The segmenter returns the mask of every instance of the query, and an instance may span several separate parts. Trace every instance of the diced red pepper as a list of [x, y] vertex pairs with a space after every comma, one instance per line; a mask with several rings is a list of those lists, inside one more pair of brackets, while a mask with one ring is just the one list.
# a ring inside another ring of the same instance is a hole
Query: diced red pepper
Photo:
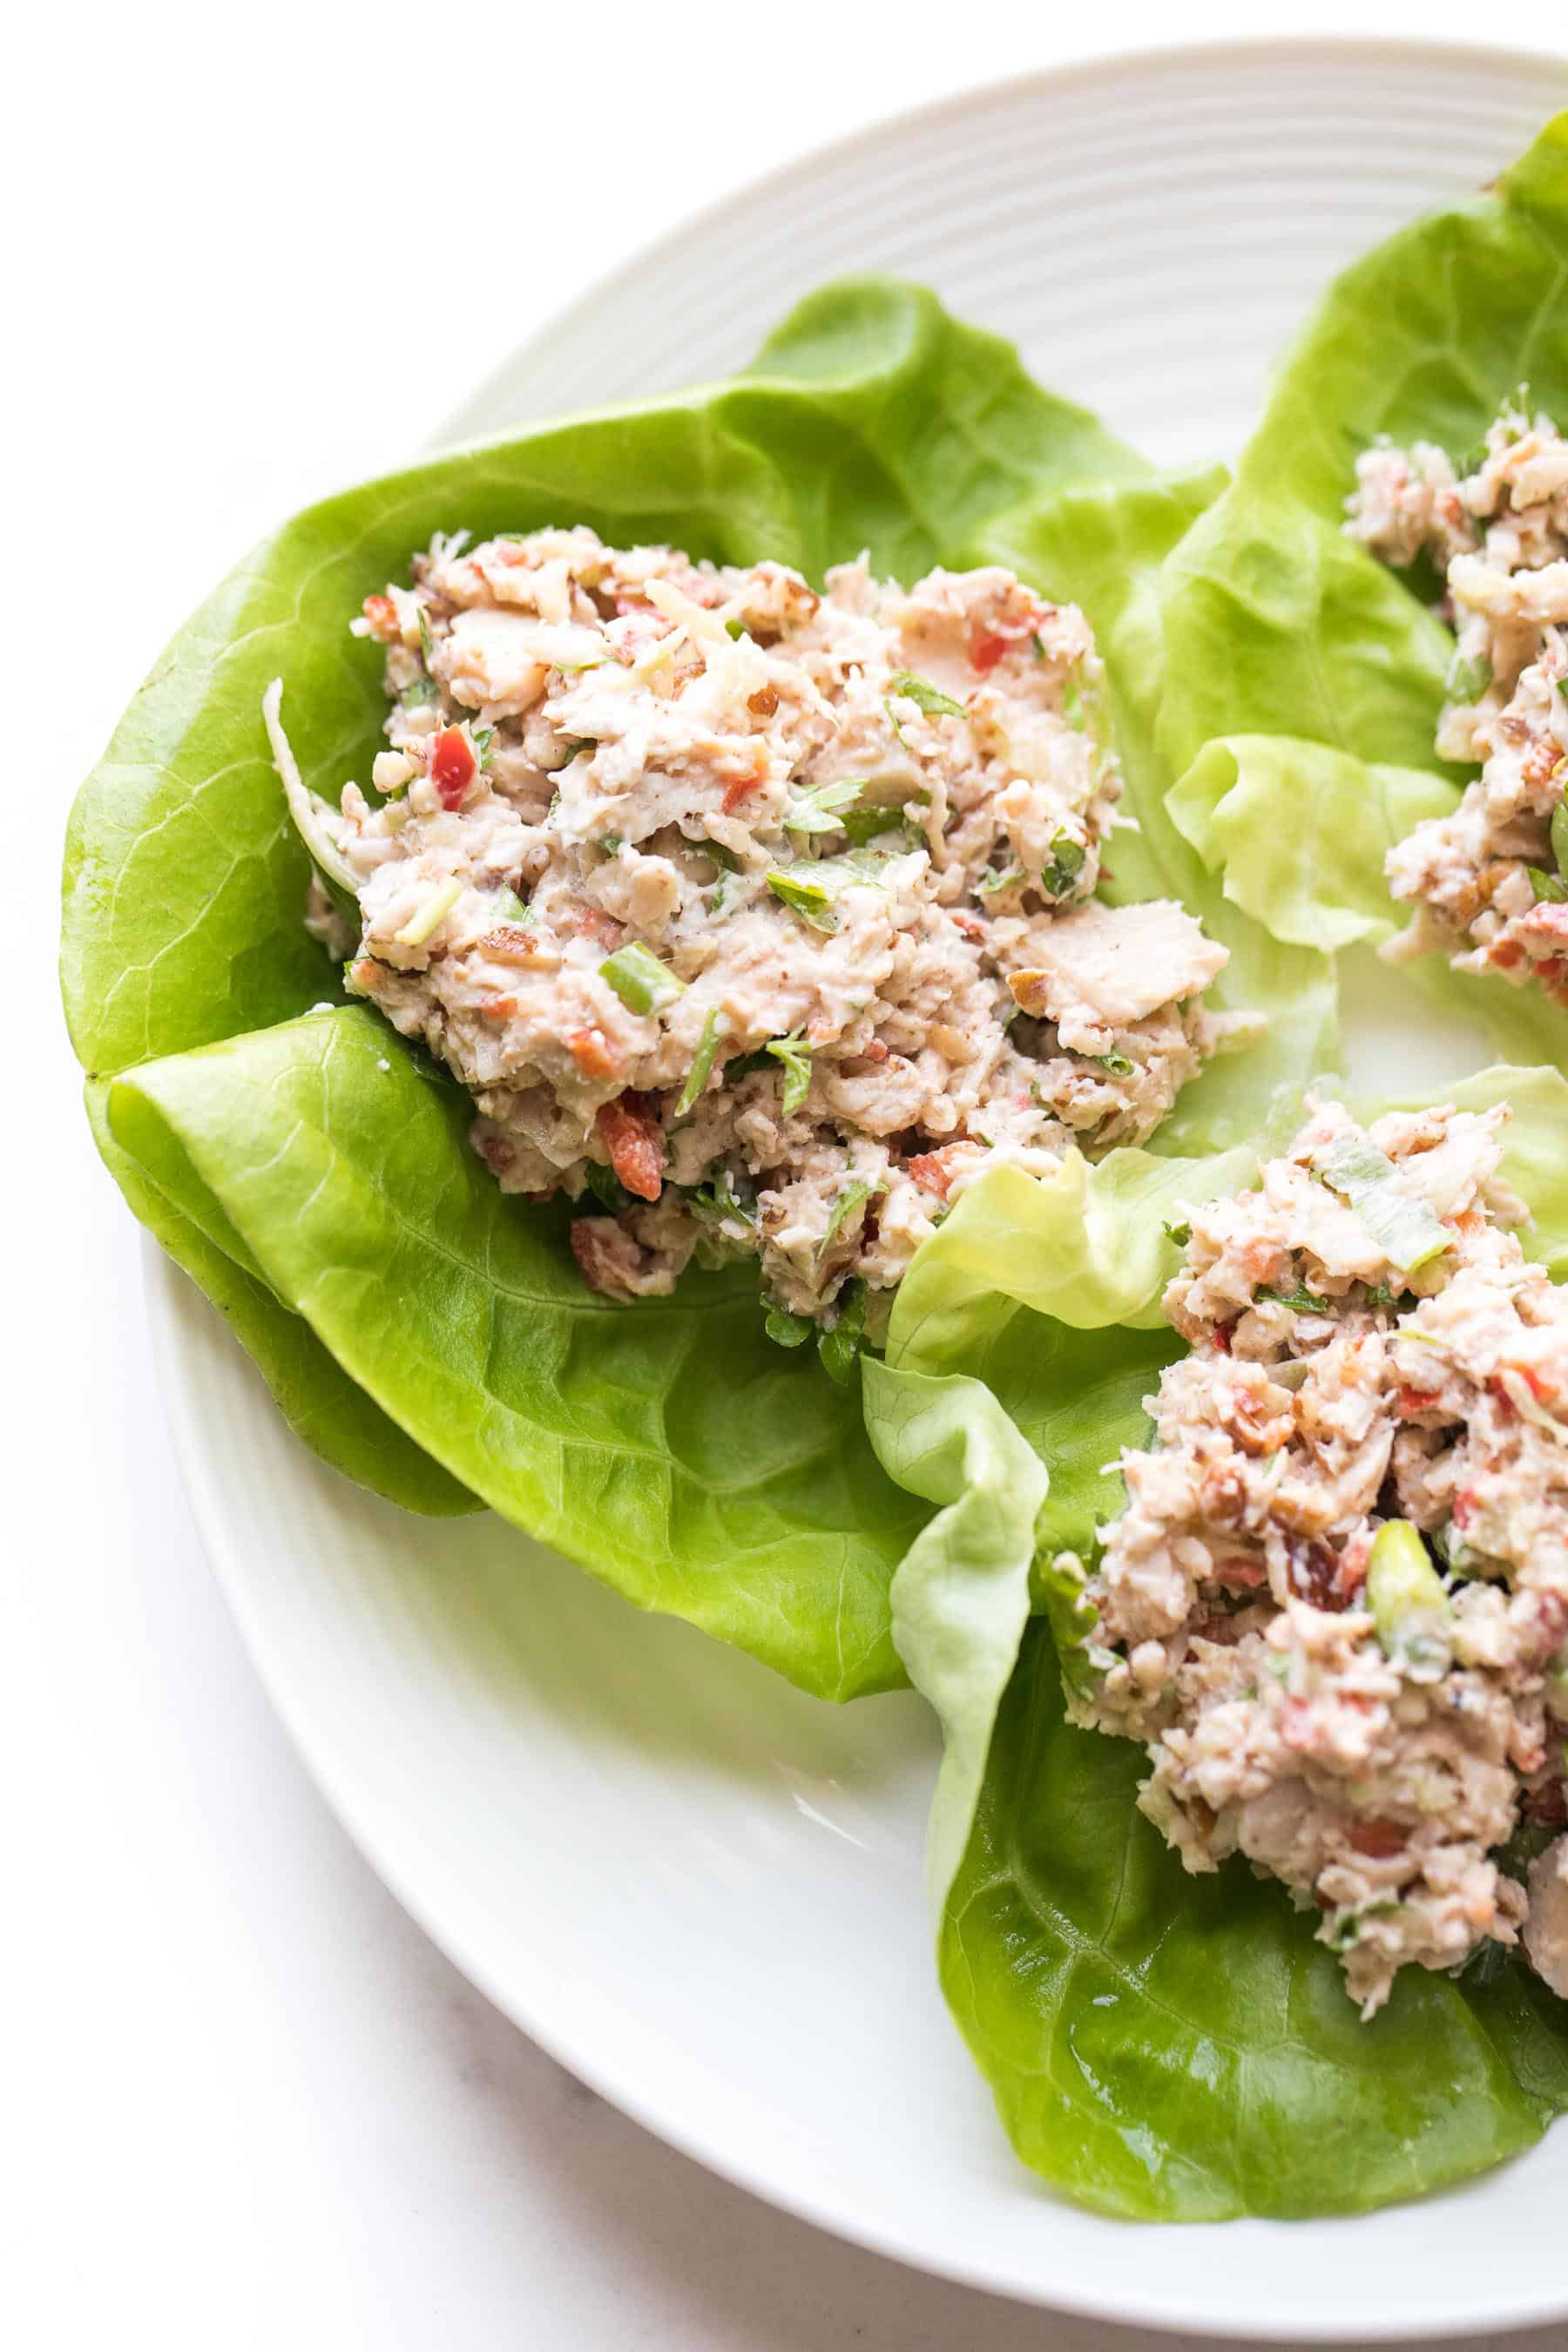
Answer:
[[1548, 1403], [1555, 1401], [1559, 1392], [1555, 1383], [1546, 1379], [1531, 1367], [1515, 1367], [1538, 1402]]
[[395, 604], [385, 593], [374, 593], [363, 599], [363, 611], [375, 637], [384, 642], [401, 635]]
[[460, 728], [450, 727], [440, 730], [432, 740], [428, 774], [445, 808], [454, 811], [459, 806], [478, 771], [478, 762], [471, 742]]
[[1496, 1402], [1504, 1420], [1511, 1422], [1519, 1418], [1519, 1410], [1500, 1376], [1494, 1376], [1486, 1383], [1488, 1391]]
[[1213, 1344], [1219, 1352], [1228, 1356], [1231, 1352], [1232, 1339], [1235, 1328], [1235, 1322], [1215, 1324], [1212, 1335]]
[[993, 670], [1010, 650], [1009, 639], [998, 634], [986, 634], [976, 636], [972, 642], [969, 652], [969, 661], [972, 667], [984, 674]]
[[1426, 1410], [1437, 1402], [1441, 1391], [1426, 1391], [1403, 1386], [1398, 1391], [1397, 1409], [1402, 1418], [1409, 1418]]
[[1514, 969], [1522, 959], [1523, 951], [1516, 942], [1504, 940], [1497, 943], [1489, 950], [1488, 961], [1493, 965], [1505, 970]]
[[945, 1200], [953, 1174], [951, 1160], [952, 1147], [948, 1146], [932, 1152], [917, 1154], [906, 1162], [907, 1172], [921, 1189], [935, 1192]]
[[1267, 1582], [1267, 1572], [1261, 1563], [1237, 1556], [1222, 1560], [1216, 1570], [1216, 1580], [1227, 1590], [1261, 1589]]
[[766, 748], [759, 744], [753, 760], [753, 772], [749, 776], [736, 776], [726, 784], [722, 794], [721, 807], [724, 814], [731, 814], [746, 799], [759, 789], [767, 777], [769, 763]]
[[663, 1135], [656, 1120], [644, 1111], [626, 1108], [629, 1097], [601, 1107], [595, 1120], [616, 1174], [627, 1192], [645, 1201], [657, 1201], [663, 1188]]
[[585, 1076], [595, 1079], [612, 1078], [618, 1075], [620, 1066], [618, 1058], [603, 1032], [596, 1027], [582, 1027], [566, 1033], [564, 1041], [578, 1067]]

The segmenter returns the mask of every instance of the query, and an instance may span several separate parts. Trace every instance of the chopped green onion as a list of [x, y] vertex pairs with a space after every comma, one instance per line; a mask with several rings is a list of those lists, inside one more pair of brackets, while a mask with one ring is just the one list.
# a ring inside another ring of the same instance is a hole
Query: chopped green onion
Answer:
[[599, 837], [596, 845], [602, 856], [608, 860], [616, 857], [624, 845], [623, 836], [614, 833], [608, 833]]
[[707, 1014], [694, 1057], [676, 1107], [676, 1118], [683, 1118], [690, 1111], [705, 1088], [714, 1065], [721, 1035], [721, 1014], [718, 1007], [712, 1007]]
[[810, 1060], [811, 1048], [801, 1033], [797, 1032], [769, 1042], [762, 1050], [783, 1066], [784, 1073], [781, 1107], [787, 1117], [804, 1103], [809, 1091], [811, 1079]]
[[528, 925], [535, 920], [534, 910], [520, 898], [510, 886], [503, 886], [493, 894], [492, 901], [499, 918], [501, 921], [516, 925]]
[[1023, 882], [1026, 878], [1023, 869], [1016, 865], [1001, 871], [989, 870], [980, 877], [975, 886], [976, 895], [984, 898], [994, 896]]
[[1543, 869], [1531, 866], [1527, 868], [1534, 897], [1537, 901], [1559, 903], [1568, 901], [1568, 884], [1560, 874], [1549, 873]]
[[784, 831], [806, 836], [841, 830], [840, 814], [858, 802], [863, 786], [860, 779], [849, 779], [825, 784], [799, 797], [784, 814], [782, 821]]
[[1552, 851], [1560, 872], [1568, 876], [1568, 802], [1560, 802], [1552, 815], [1550, 835]]
[[840, 1386], [849, 1386], [865, 1331], [867, 1303], [866, 1286], [858, 1280], [845, 1284], [839, 1294], [837, 1317], [830, 1328], [819, 1331], [817, 1341], [819, 1359], [831, 1378]]
[[963, 705], [940, 690], [930, 681], [915, 673], [904, 671], [894, 675], [889, 683], [889, 697], [910, 699], [926, 716], [947, 715], [962, 717], [966, 715]]
[[1316, 1159], [1315, 1171], [1331, 1188], [1344, 1196], [1393, 1266], [1409, 1274], [1451, 1248], [1453, 1238], [1427, 1202], [1403, 1190], [1394, 1164], [1362, 1131], [1354, 1130], [1330, 1142]]
[[596, 750], [596, 739], [584, 738], [563, 738], [561, 745], [567, 756], [562, 765], [570, 764], [582, 751]]
[[819, 1261], [826, 1255], [851, 1213], [870, 1198], [874, 1191], [879, 1189], [868, 1180], [855, 1179], [844, 1188], [837, 1199], [817, 1252]]
[[434, 673], [434, 643], [425, 606], [422, 603], [416, 603], [416, 624], [424, 664], [427, 672]]
[[1069, 894], [1085, 864], [1087, 854], [1086, 846], [1064, 830], [1058, 833], [1050, 845], [1051, 863], [1042, 871], [1040, 887], [1045, 895], [1055, 898]]
[[1164, 1223], [1162, 1229], [1166, 1238], [1178, 1247], [1184, 1247], [1191, 1241], [1192, 1232], [1190, 1223], [1183, 1222], [1178, 1223]]
[[706, 838], [694, 845], [718, 867], [731, 874], [742, 870], [742, 861], [738, 855], [725, 845], [711, 838]]
[[1448, 1596], [1416, 1528], [1408, 1521], [1394, 1518], [1384, 1523], [1373, 1539], [1367, 1565], [1365, 1595], [1381, 1646], [1392, 1662], [1416, 1680], [1435, 1680], [1447, 1671], [1451, 1653], [1448, 1629], [1452, 1615]]
[[492, 727], [475, 727], [470, 724], [468, 730], [480, 771], [486, 767], [496, 730]]
[[782, 1347], [792, 1349], [800, 1347], [811, 1339], [816, 1327], [811, 1318], [796, 1314], [779, 1305], [769, 1304], [764, 1318], [764, 1328], [768, 1338]]
[[558, 789], [552, 794], [547, 814], [547, 823], [552, 823], [557, 817], [562, 806], [562, 794]]
[[423, 946], [455, 906], [462, 894], [463, 884], [454, 877], [432, 890], [407, 923], [393, 936], [396, 943], [409, 947]]
[[1089, 1057], [1096, 1060], [1109, 1074], [1119, 1076], [1127, 1076], [1134, 1074], [1137, 1066], [1132, 1060], [1119, 1052], [1112, 1051], [1104, 1055]]
[[821, 882], [806, 878], [803, 873], [774, 868], [767, 872], [767, 886], [776, 898], [798, 915], [810, 928], [825, 933], [833, 933], [838, 929], [839, 919], [829, 891]]
[[646, 1015], [655, 1014], [684, 993], [686, 985], [642, 944], [634, 942], [616, 950], [600, 963], [599, 973], [631, 1013]]
[[414, 677], [403, 690], [399, 698], [404, 709], [410, 709], [434, 705], [438, 699], [438, 689], [434, 679], [422, 671]]
[[1407, 1289], [1390, 1285], [1367, 1286], [1364, 1303], [1370, 1307], [1396, 1307], [1403, 1298], [1413, 1296]]
[[1493, 669], [1489, 660], [1484, 655], [1469, 662], [1457, 653], [1450, 664], [1445, 682], [1445, 696], [1448, 701], [1458, 704], [1469, 704], [1478, 701], [1493, 682]]

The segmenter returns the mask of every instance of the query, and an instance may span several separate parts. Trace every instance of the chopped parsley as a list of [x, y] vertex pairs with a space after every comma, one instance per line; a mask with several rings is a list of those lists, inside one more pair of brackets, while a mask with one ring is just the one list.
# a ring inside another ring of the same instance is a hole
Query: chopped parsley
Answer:
[[1186, 1222], [1175, 1223], [1165, 1222], [1163, 1225], [1162, 1230], [1166, 1238], [1178, 1247], [1185, 1247], [1192, 1236], [1191, 1223]]
[[614, 1213], [618, 1213], [633, 1206], [633, 1199], [608, 1165], [590, 1162], [585, 1178], [586, 1187], [603, 1205]]
[[845, 1285], [839, 1294], [838, 1313], [831, 1328], [819, 1331], [817, 1341], [818, 1355], [826, 1370], [839, 1386], [849, 1386], [864, 1337], [867, 1308], [866, 1286], [857, 1279]]
[[873, 1192], [879, 1189], [868, 1180], [856, 1179], [848, 1183], [837, 1196], [817, 1252], [819, 1261], [826, 1255], [850, 1215], [872, 1196]]
[[764, 1328], [767, 1337], [781, 1347], [793, 1349], [801, 1347], [812, 1338], [816, 1326], [809, 1317], [798, 1315], [778, 1304], [769, 1304], [764, 1318]]
[[1268, 1287], [1259, 1288], [1255, 1295], [1256, 1300], [1275, 1303], [1302, 1313], [1325, 1314], [1330, 1312], [1330, 1302], [1299, 1284], [1293, 1290], [1288, 1291]]
[[1568, 884], [1560, 874], [1550, 873], [1542, 868], [1531, 866], [1527, 868], [1534, 897], [1538, 902], [1568, 902]]
[[1059, 898], [1069, 894], [1083, 868], [1087, 855], [1086, 845], [1064, 830], [1058, 833], [1050, 845], [1051, 861], [1042, 872], [1040, 885], [1042, 892], [1047, 897]]
[[918, 674], [905, 671], [895, 674], [889, 682], [889, 698], [903, 698], [913, 702], [922, 714], [928, 716], [949, 715], [962, 718], [966, 715], [963, 705], [942, 692], [930, 681]]
[[811, 1049], [802, 1032], [795, 1032], [784, 1037], [770, 1041], [762, 1051], [783, 1066], [784, 1076], [782, 1108], [787, 1117], [803, 1104], [809, 1091], [811, 1079], [810, 1058]]
[[856, 806], [863, 788], [861, 779], [846, 779], [839, 782], [827, 783], [800, 796], [784, 813], [781, 821], [784, 831], [805, 836], [841, 831], [843, 813]]
[[729, 1170], [721, 1170], [710, 1186], [685, 1189], [682, 1195], [689, 1206], [700, 1215], [720, 1222], [737, 1221], [747, 1225], [754, 1225], [757, 1220], [754, 1206], [740, 1198]]
[[839, 927], [839, 918], [828, 888], [820, 881], [809, 878], [807, 872], [771, 868], [766, 877], [768, 887], [779, 900], [797, 914], [811, 928], [824, 933], [834, 933]]

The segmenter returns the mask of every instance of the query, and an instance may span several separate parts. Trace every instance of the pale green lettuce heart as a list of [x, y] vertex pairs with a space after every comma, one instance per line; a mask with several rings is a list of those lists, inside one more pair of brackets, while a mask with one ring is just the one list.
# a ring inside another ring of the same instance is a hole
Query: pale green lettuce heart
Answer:
[[[1364, 763], [1352, 754], [1297, 739], [1237, 736], [1208, 742], [1166, 797], [1169, 816], [1220, 885], [1226, 898], [1283, 941], [1330, 950], [1380, 946], [1404, 927], [1411, 910], [1391, 899], [1383, 877], [1385, 852], [1419, 822], [1452, 812], [1458, 789], [1433, 772]], [[1440, 954], [1398, 965], [1401, 981], [1449, 1017], [1474, 1024], [1491, 1053], [1512, 1063], [1568, 1065], [1568, 1020], [1538, 987], [1511, 985], [1501, 973], [1457, 973]]]

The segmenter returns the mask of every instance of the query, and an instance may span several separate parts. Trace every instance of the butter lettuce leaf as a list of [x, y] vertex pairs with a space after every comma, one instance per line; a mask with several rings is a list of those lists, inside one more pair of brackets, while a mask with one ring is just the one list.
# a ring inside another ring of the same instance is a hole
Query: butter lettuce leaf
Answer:
[[[1432, 578], [1392, 570], [1342, 533], [1358, 455], [1378, 438], [1436, 441], [1462, 463], [1502, 404], [1527, 383], [1530, 403], [1568, 422], [1568, 115], [1561, 115], [1486, 193], [1424, 218], [1377, 247], [1337, 278], [1276, 371], [1266, 411], [1227, 487], [1175, 550], [1164, 576], [1165, 663], [1156, 736], [1175, 785], [1168, 812], [1228, 898], [1285, 941], [1331, 948], [1389, 937], [1405, 919], [1382, 882], [1384, 852], [1419, 819], [1454, 807], [1467, 772], [1442, 766], [1433, 747], [1455, 636], [1431, 607]], [[1431, 1003], [1479, 1024], [1499, 1057], [1568, 1065], [1568, 1021], [1535, 993], [1492, 976], [1454, 975], [1436, 956], [1403, 968]]]
[[[1100, 2210], [1152, 2221], [1358, 2211], [1458, 2180], [1528, 2146], [1568, 2103], [1568, 2008], [1514, 1962], [1485, 1982], [1406, 1971], [1384, 2013], [1363, 2027], [1343, 1990], [1338, 1965], [1280, 1887], [1236, 1864], [1192, 1877], [1135, 1807], [1142, 1751], [1065, 1720], [1060, 1644], [1081, 1637], [1053, 1560], [1064, 1547], [1086, 1553], [1124, 1500], [1116, 1461], [1150, 1435], [1143, 1402], [1184, 1345], [1159, 1315], [1159, 1297], [1177, 1262], [1183, 1207], [1245, 1187], [1298, 1122], [1300, 1102], [1286, 1100], [1257, 1146], [1185, 1161], [1128, 1151], [1038, 1184], [1010, 1169], [994, 1170], [963, 1197], [912, 1270], [889, 1327], [887, 1380], [944, 1397], [947, 1415], [969, 1417], [971, 1454], [947, 1431], [948, 1485], [905, 1570], [942, 1609], [946, 1574], [972, 1612], [948, 1617], [941, 1710], [965, 1742], [932, 1812], [931, 1876], [943, 1902], [938, 1957], [945, 1993], [1021, 2158], [1057, 2188]], [[1534, 1212], [1525, 1244], [1558, 1276], [1568, 1266], [1568, 1084], [1557, 1070], [1498, 1067], [1447, 1092], [1462, 1108], [1510, 1103], [1503, 1173]], [[1030, 1620], [1004, 1696], [994, 1686], [1003, 1632], [1017, 1622], [1017, 1534], [989, 1492], [1006, 1453], [994, 1420], [1000, 1406], [1043, 1465], [1049, 1484], [1035, 1520]], [[994, 1724], [982, 1786], [973, 1789], [974, 1729]], [[1351, 1098], [1361, 1118], [1400, 1105]], [[910, 1670], [923, 1688], [931, 1669], [913, 1645]]]
[[888, 1588], [926, 1508], [885, 1477], [857, 1414], [807, 1350], [790, 1360], [762, 1338], [753, 1275], [695, 1277], [674, 1300], [620, 1309], [587, 1292], [563, 1244], [564, 1213], [503, 1200], [467, 1145], [464, 1105], [391, 1029], [342, 1003], [337, 972], [301, 923], [308, 867], [273, 769], [260, 704], [271, 678], [285, 679], [289, 732], [308, 788], [330, 796], [370, 770], [385, 715], [379, 650], [349, 635], [348, 621], [436, 532], [589, 523], [613, 544], [664, 540], [724, 562], [779, 558], [814, 577], [867, 548], [877, 569], [910, 580], [937, 562], [958, 562], [992, 520], [1075, 481], [1135, 481], [1150, 469], [1084, 410], [1036, 386], [1007, 343], [957, 322], [923, 289], [863, 278], [808, 297], [735, 380], [447, 455], [326, 500], [289, 521], [222, 583], [158, 662], [78, 800], [67, 844], [61, 980], [73, 1041], [88, 1073], [103, 1154], [132, 1208], [226, 1311], [296, 1427], [344, 1472], [420, 1508], [454, 1509], [487, 1501], [648, 1605], [676, 1610], [835, 1698], [900, 1681]]
[[205, 1189], [205, 1225], [311, 1334], [372, 1406], [417, 1442], [458, 1486], [588, 1568], [639, 1606], [670, 1611], [744, 1648], [818, 1696], [840, 1699], [904, 1679], [891, 1634], [889, 1583], [928, 1513], [876, 1464], [859, 1420], [807, 1352], [787, 1353], [767, 1340], [747, 1273], [695, 1276], [674, 1298], [627, 1311], [585, 1290], [564, 1238], [568, 1210], [543, 1211], [503, 1194], [463, 1139], [472, 1112], [460, 1089], [388, 1047], [380, 1016], [363, 1007], [329, 1011], [141, 1066], [110, 1085], [108, 1113], [114, 1140], [149, 1181], [195, 1210]]

